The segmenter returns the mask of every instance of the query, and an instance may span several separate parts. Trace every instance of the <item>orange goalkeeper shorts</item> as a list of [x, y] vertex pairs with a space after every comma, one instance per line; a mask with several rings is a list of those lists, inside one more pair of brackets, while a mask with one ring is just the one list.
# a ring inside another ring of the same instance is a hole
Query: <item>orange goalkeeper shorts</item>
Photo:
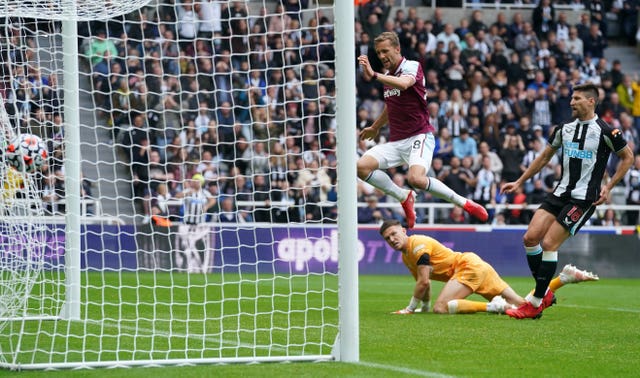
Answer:
[[474, 293], [478, 294], [489, 300], [496, 296], [501, 294], [509, 285], [500, 277], [493, 267], [483, 260], [477, 254], [470, 252], [466, 252], [458, 262], [452, 278], [472, 289]]

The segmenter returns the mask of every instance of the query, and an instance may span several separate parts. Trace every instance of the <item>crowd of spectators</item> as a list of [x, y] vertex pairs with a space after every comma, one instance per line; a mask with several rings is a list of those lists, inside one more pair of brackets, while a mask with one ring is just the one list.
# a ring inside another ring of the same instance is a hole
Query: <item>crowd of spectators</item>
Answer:
[[[54, 215], [64, 214], [65, 178], [63, 161], [64, 155], [64, 133], [62, 101], [62, 89], [59, 84], [56, 68], [53, 62], [44, 60], [39, 49], [38, 32], [50, 33], [55, 29], [55, 23], [48, 21], [37, 21], [31, 19], [4, 17], [0, 34], [2, 41], [0, 51], [0, 95], [4, 109], [8, 117], [9, 124], [2, 124], [3, 138], [10, 138], [22, 133], [36, 134], [46, 141], [49, 159], [35, 178], [35, 182], [41, 192], [45, 214]], [[83, 184], [83, 193], [89, 198], [91, 191], [91, 183], [86, 180]], [[16, 197], [24, 196], [27, 191], [16, 191]]]
[[[333, 24], [321, 11], [305, 12], [309, 2], [286, 0], [270, 3], [273, 7], [251, 15], [246, 2], [183, 0], [179, 2], [165, 1], [132, 17], [104, 22], [91, 22], [84, 28], [85, 40], [84, 45], [93, 78], [95, 100], [112, 132], [113, 141], [123, 146], [130, 164], [133, 181], [133, 197], [138, 200], [145, 215], [163, 214], [178, 219], [180, 209], [171, 207], [172, 198], [180, 197], [187, 180], [199, 172], [206, 179], [205, 187], [216, 199], [216, 205], [210, 208], [211, 219], [221, 221], [331, 221], [335, 219], [335, 207], [322, 203], [335, 199], [335, 101]], [[266, 203], [261, 210], [246, 204]]]
[[[179, 210], [170, 206], [189, 178], [200, 172], [205, 179], [205, 187], [216, 200], [209, 219], [218, 221], [333, 222], [336, 216], [335, 101], [335, 89], [332, 15], [324, 15], [319, 8], [307, 13], [307, 0], [282, 0], [254, 15], [242, 1], [167, 0], [132, 17], [86, 25], [86, 50], [93, 80], [95, 98], [116, 142], [123, 145], [131, 165], [134, 198], [138, 200], [145, 215], [162, 214], [179, 219]], [[565, 11], [556, 11], [550, 0], [541, 0], [529, 18], [516, 11], [510, 19], [500, 12], [495, 20], [486, 20], [480, 8], [456, 25], [445, 22], [441, 8], [428, 8], [429, 17], [420, 18], [415, 8], [393, 10], [394, 0], [372, 0], [359, 5], [356, 23], [356, 55], [366, 54], [377, 70], [382, 69], [373, 49], [373, 39], [384, 30], [399, 34], [403, 56], [419, 61], [425, 73], [431, 120], [438, 131], [437, 148], [430, 173], [463, 195], [485, 205], [538, 203], [555, 183], [559, 167], [557, 159], [515, 195], [505, 196], [498, 191], [501, 181], [516, 179], [544, 147], [553, 127], [570, 118], [569, 100], [572, 86], [589, 81], [602, 85], [600, 116], [619, 129], [637, 154], [640, 129], [640, 84], [635, 76], [626, 75], [619, 61], [608, 62], [603, 55], [608, 44], [603, 13], [615, 9], [596, 0], [585, 3], [579, 23], [571, 24]], [[357, 130], [369, 125], [383, 110], [380, 85], [357, 75]], [[393, 201], [360, 181], [358, 190], [361, 202], [368, 204], [359, 211], [359, 222], [376, 222], [387, 216], [403, 217], [401, 209], [383, 207], [378, 204]], [[621, 185], [622, 199], [614, 195], [613, 202], [640, 204], [640, 160]], [[510, 210], [492, 214], [493, 222], [526, 223], [531, 211]], [[464, 213], [456, 210], [438, 212], [437, 222], [468, 223]], [[636, 2], [622, 1], [621, 15], [638, 9]], [[394, 180], [405, 185], [403, 167], [390, 171]], [[634, 223], [633, 214], [613, 213], [619, 222]], [[361, 141], [357, 147], [362, 154], [371, 145]], [[421, 194], [418, 203], [439, 201]], [[426, 221], [425, 209], [418, 209], [419, 221]]]
[[[406, 58], [419, 61], [425, 74], [431, 121], [438, 130], [434, 160], [429, 175], [437, 177], [457, 192], [491, 208], [504, 204], [538, 204], [555, 185], [560, 172], [560, 156], [556, 156], [545, 169], [526, 183], [521, 192], [504, 196], [499, 189], [502, 182], [515, 180], [543, 150], [554, 127], [571, 119], [570, 98], [572, 86], [590, 81], [602, 86], [598, 114], [611, 125], [620, 129], [634, 153], [639, 154], [640, 114], [640, 84], [637, 75], [626, 74], [618, 61], [608, 62], [604, 54], [610, 40], [606, 35], [605, 12], [618, 11], [621, 19], [626, 20], [632, 8], [635, 21], [639, 4], [635, 2], [617, 2], [607, 5], [600, 0], [585, 3], [578, 23], [570, 24], [566, 12], [556, 11], [551, 0], [539, 0], [529, 19], [516, 11], [509, 20], [504, 13], [498, 13], [495, 20], [485, 20], [482, 9], [474, 9], [469, 18], [462, 18], [457, 25], [445, 22], [440, 9], [434, 9], [431, 18], [420, 19], [415, 9], [399, 9], [391, 16], [389, 4], [374, 1], [360, 7], [360, 22], [356, 23], [356, 55], [367, 54], [374, 65], [377, 60], [371, 42], [381, 31], [394, 31], [399, 35], [402, 53]], [[358, 127], [365, 128], [380, 114], [384, 105], [380, 98], [382, 89], [378, 83], [358, 77]], [[612, 204], [638, 204], [638, 162], [610, 199]], [[493, 223], [523, 224], [529, 222], [531, 210], [508, 209], [490, 212]], [[593, 218], [593, 224], [600, 224], [606, 213], [620, 224], [636, 225], [638, 212], [608, 212], [603, 210]], [[474, 221], [455, 209], [438, 212], [436, 221], [451, 223], [468, 223]], [[362, 221], [377, 222], [376, 210], [385, 213], [380, 206], [372, 207], [371, 201], [362, 211]], [[361, 182], [363, 199], [373, 192], [380, 202], [395, 202]], [[416, 202], [442, 202], [421, 192]], [[613, 155], [608, 164], [610, 173], [614, 170], [618, 158]], [[637, 20], [630, 35], [623, 34], [624, 39], [635, 39]], [[398, 168], [389, 174], [402, 177], [406, 172]], [[370, 145], [361, 141], [360, 150], [365, 151]], [[426, 214], [419, 211], [419, 221], [424, 221]]]

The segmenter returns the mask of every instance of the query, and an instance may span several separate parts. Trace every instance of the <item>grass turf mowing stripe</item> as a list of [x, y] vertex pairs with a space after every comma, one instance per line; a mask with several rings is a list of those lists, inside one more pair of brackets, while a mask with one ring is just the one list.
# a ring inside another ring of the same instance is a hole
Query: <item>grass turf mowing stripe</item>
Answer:
[[121, 330], [126, 330], [134, 332], [138, 334], [143, 332], [148, 334], [165, 337], [186, 338], [197, 340], [203, 340], [211, 342], [220, 342], [221, 344], [244, 348], [270, 349], [272, 350], [285, 351], [288, 349], [275, 345], [265, 345], [267, 346], [249, 344], [245, 343], [240, 343], [219, 338], [207, 337], [204, 338], [199, 335], [190, 335], [186, 334], [162, 332], [160, 331], [147, 328], [113, 324], [115, 322], [90, 320], [86, 320], [87, 323], [99, 325], [107, 328]]

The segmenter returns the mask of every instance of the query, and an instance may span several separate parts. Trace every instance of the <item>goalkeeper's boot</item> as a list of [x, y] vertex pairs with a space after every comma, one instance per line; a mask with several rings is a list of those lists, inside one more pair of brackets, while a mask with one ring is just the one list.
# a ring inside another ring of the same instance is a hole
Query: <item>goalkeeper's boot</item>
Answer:
[[537, 307], [533, 306], [530, 302], [526, 302], [519, 307], [515, 309], [508, 309], [504, 312], [509, 316], [518, 319], [523, 319], [527, 318], [536, 319], [540, 318], [542, 316], [543, 306]]
[[599, 280], [599, 276], [591, 272], [579, 269], [573, 265], [567, 263], [564, 267], [559, 275], [561, 282], [566, 284], [571, 283], [577, 283], [587, 281], [595, 281]]
[[550, 290], [547, 290], [547, 291], [543, 299], [542, 298], [541, 306], [540, 306], [543, 310], [555, 304], [556, 304], [557, 300], [554, 293]]
[[463, 207], [464, 210], [482, 222], [486, 222], [488, 219], [488, 214], [485, 208], [479, 204], [468, 198]]
[[415, 196], [414, 191], [410, 190], [405, 200], [401, 202], [402, 207], [405, 213], [407, 224], [407, 228], [413, 228], [415, 224], [416, 220], [416, 214], [414, 208], [415, 200]]

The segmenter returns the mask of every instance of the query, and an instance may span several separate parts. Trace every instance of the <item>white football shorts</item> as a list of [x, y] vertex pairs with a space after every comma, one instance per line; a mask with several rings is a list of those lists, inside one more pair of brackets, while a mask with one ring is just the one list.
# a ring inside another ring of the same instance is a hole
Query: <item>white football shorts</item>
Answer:
[[435, 146], [435, 139], [433, 133], [425, 133], [401, 140], [376, 145], [367, 151], [364, 156], [371, 156], [377, 160], [379, 165], [379, 169], [383, 170], [405, 164], [409, 166], [417, 165], [424, 166], [427, 172], [430, 168]]

